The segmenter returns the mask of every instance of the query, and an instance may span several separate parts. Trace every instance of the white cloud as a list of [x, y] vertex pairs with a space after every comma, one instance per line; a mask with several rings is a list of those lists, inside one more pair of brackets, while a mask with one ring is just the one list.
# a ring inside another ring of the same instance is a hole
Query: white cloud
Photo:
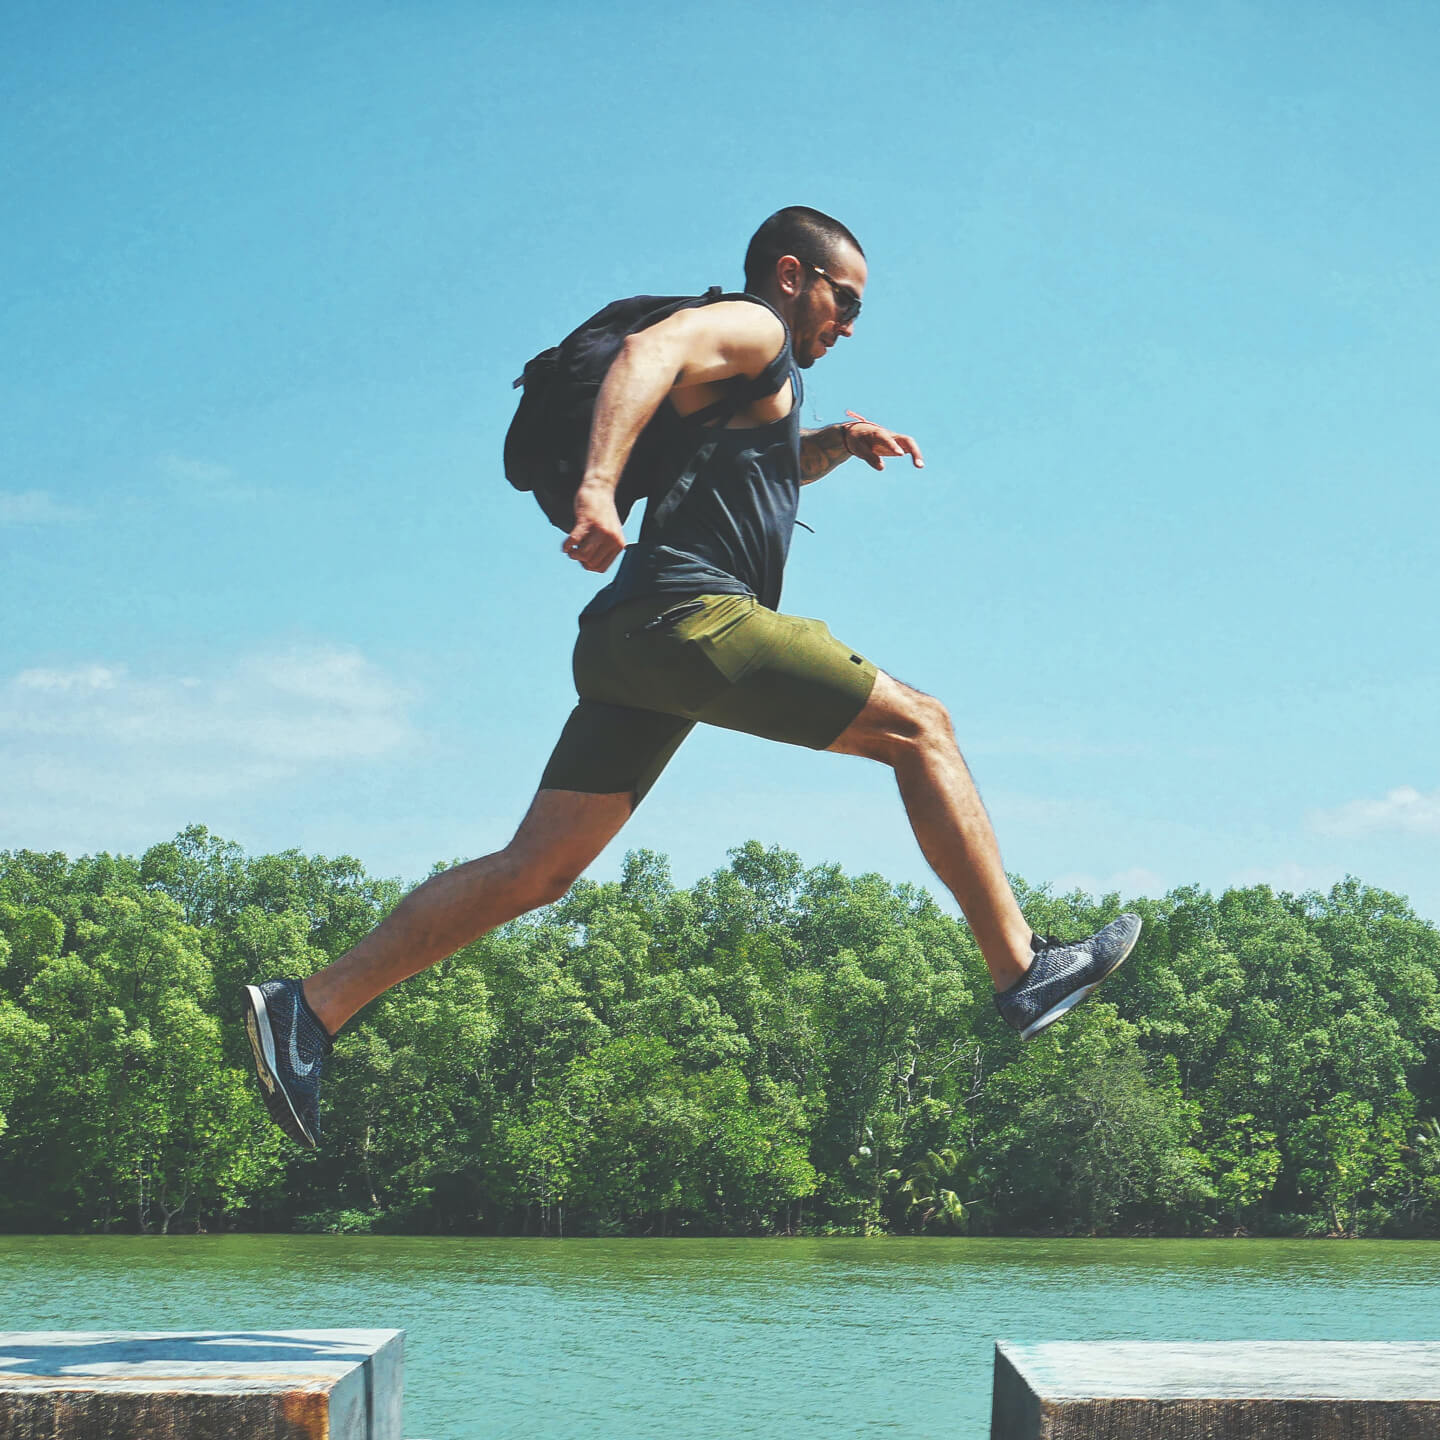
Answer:
[[1101, 876], [1085, 872], [1071, 872], [1060, 875], [1049, 885], [1052, 893], [1064, 895], [1077, 890], [1096, 896], [1117, 892], [1124, 898], [1143, 897], [1158, 898], [1166, 892], [1165, 880], [1157, 872], [1143, 867], [1130, 867]]
[[1273, 890], [1299, 894], [1311, 891], [1328, 891], [1341, 876], [1341, 872], [1333, 867], [1327, 868], [1303, 865], [1291, 860], [1243, 868], [1231, 874], [1226, 883], [1229, 887], [1246, 888], [1259, 885], [1269, 885]]
[[296, 779], [308, 770], [377, 760], [416, 743], [407, 712], [412, 698], [355, 650], [315, 647], [243, 658], [206, 675], [143, 677], [121, 665], [94, 663], [68, 668], [27, 668], [0, 685], [0, 771], [7, 779], [0, 796], [0, 821], [6, 830], [79, 806], [91, 811], [102, 844], [106, 815], [166, 812], [175, 803], [242, 795]]
[[266, 493], [259, 487], [239, 481], [231, 467], [213, 461], [171, 453], [160, 458], [159, 466], [175, 494], [181, 498], [203, 502], [241, 504], [257, 501]]
[[123, 672], [101, 665], [89, 665], [66, 671], [32, 669], [19, 672], [13, 683], [18, 690], [57, 691], [62, 692], [109, 689], [114, 688]]
[[1385, 831], [1395, 831], [1413, 834], [1440, 834], [1440, 789], [1426, 794], [1413, 787], [1403, 786], [1388, 791], [1383, 798], [1355, 800], [1332, 810], [1314, 812], [1310, 817], [1311, 828], [1323, 834], [1350, 837]]
[[31, 526], [74, 523], [88, 518], [89, 511], [57, 500], [45, 490], [29, 490], [21, 492], [0, 491], [0, 526]]

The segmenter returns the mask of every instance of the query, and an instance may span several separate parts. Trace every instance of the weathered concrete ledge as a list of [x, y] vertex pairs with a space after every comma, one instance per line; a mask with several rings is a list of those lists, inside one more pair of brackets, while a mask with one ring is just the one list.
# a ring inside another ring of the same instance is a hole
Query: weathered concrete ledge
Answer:
[[1440, 1435], [1440, 1343], [1342, 1342], [1107, 1342], [1016, 1345], [1000, 1342], [996, 1348], [991, 1440], [1283, 1440], [1433, 1440]]
[[401, 1440], [403, 1389], [403, 1330], [314, 1330], [158, 1332], [0, 1332], [0, 1440]]

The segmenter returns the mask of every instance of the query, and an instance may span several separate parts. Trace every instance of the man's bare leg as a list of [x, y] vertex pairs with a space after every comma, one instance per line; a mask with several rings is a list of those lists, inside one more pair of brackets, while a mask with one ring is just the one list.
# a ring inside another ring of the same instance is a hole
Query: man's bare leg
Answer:
[[880, 671], [864, 710], [829, 748], [840, 753], [859, 755], [891, 765], [915, 836], [929, 864], [955, 898], [970, 925], [997, 990], [1007, 989], [1029, 969], [1032, 929], [1023, 918], [1005, 873], [993, 828], [957, 744], [947, 710], [939, 701], [912, 689]]
[[408, 894], [390, 915], [350, 950], [304, 982], [304, 997], [331, 1036], [368, 1002], [401, 981], [438, 962], [503, 923], [560, 898], [623, 826], [634, 806], [631, 793], [593, 795], [569, 790], [540, 790], [510, 843], [502, 850], [436, 874]]

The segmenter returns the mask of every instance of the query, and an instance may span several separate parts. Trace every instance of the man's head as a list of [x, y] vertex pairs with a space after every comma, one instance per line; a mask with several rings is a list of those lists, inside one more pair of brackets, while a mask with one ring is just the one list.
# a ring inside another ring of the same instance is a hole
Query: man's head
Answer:
[[790, 326], [796, 364], [807, 369], [843, 335], [851, 335], [868, 274], [863, 250], [849, 229], [831, 217], [805, 206], [788, 206], [769, 217], [752, 236], [745, 258], [745, 290], [770, 302]]

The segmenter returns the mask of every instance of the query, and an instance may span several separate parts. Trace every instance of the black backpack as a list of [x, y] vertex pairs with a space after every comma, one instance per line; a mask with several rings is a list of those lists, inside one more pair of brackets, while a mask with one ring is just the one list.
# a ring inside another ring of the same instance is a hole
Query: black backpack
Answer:
[[[513, 385], [524, 390], [504, 442], [504, 471], [515, 489], [532, 492], [551, 523], [567, 533], [574, 527], [574, 497], [583, 476], [595, 402], [603, 381], [626, 338], [682, 310], [724, 300], [754, 299], [713, 286], [702, 295], [686, 297], [637, 296], [612, 302], [577, 328], [558, 345], [533, 356]], [[677, 476], [664, 474], [660, 461], [664, 436], [653, 419], [636, 441], [617, 488], [616, 504], [623, 523], [636, 501], [669, 488]], [[724, 399], [690, 419], [702, 422], [726, 418], [754, 399], [778, 390], [789, 373], [788, 346], [757, 380], [741, 380]]]

